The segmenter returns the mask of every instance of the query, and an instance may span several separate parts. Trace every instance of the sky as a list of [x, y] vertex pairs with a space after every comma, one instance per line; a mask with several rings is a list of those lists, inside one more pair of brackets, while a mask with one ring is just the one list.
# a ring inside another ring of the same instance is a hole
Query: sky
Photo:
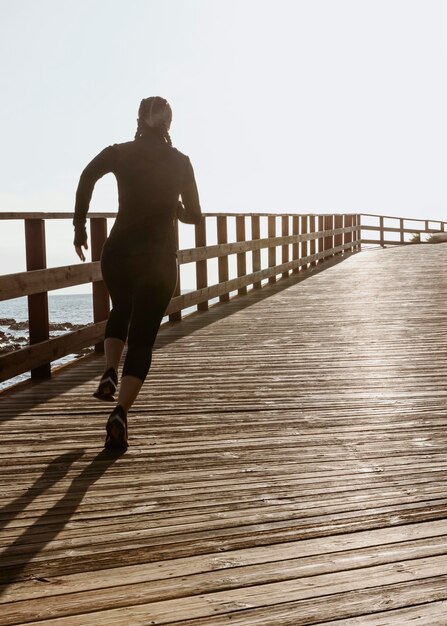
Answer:
[[[173, 109], [172, 139], [174, 145], [192, 159], [204, 212], [362, 212], [432, 219], [447, 219], [446, 147], [447, 143], [447, 4], [445, 0], [162, 0], [0, 0], [0, 71], [2, 91], [0, 102], [0, 211], [72, 211], [77, 183], [83, 167], [105, 146], [133, 139], [139, 102], [142, 98], [157, 94], [167, 98]], [[23, 224], [1, 222], [0, 262], [4, 274], [24, 270]], [[78, 262], [72, 246], [72, 225], [67, 221], [48, 225], [48, 266]], [[110, 174], [97, 183], [90, 210], [117, 210], [116, 182]]]

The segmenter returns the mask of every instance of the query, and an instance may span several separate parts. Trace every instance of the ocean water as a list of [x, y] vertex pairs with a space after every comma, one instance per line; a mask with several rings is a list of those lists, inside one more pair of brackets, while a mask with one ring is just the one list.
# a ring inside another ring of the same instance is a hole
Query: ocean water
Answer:
[[[54, 337], [92, 322], [93, 318], [92, 298], [91, 294], [54, 295], [49, 294], [48, 301], [50, 328], [50, 337]], [[28, 329], [28, 307], [27, 296], [0, 302], [0, 354], [8, 352], [28, 345], [29, 334]], [[20, 381], [30, 378], [30, 373], [25, 373], [0, 383], [0, 390], [8, 387]], [[80, 356], [81, 352], [63, 357], [53, 362], [53, 365], [59, 365], [71, 361]]]
[[[83, 324], [87, 324], [93, 320], [92, 295], [87, 294], [54, 295], [50, 294], [48, 296], [49, 318], [51, 323], [60, 323], [67, 322]], [[28, 321], [28, 314], [27, 297], [25, 296], [9, 300], [0, 302], [0, 320], [7, 318], [12, 318], [18, 321]]]
[[[60, 295], [48, 294], [48, 300], [50, 331], [50, 338], [86, 325], [93, 322], [92, 294], [78, 294]], [[0, 355], [28, 345], [28, 303], [27, 296], [0, 302]], [[93, 348], [86, 348], [81, 351], [71, 354], [52, 362], [53, 367], [67, 363], [93, 350]], [[20, 381], [31, 378], [28, 372], [0, 383], [0, 391]], [[196, 311], [196, 306], [183, 310], [184, 315]], [[169, 320], [166, 315], [162, 322]], [[185, 293], [192, 290], [181, 290]]]

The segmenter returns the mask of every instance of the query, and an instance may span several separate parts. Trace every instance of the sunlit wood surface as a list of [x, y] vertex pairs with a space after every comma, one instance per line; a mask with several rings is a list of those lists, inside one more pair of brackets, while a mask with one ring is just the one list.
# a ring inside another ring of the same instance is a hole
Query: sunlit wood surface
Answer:
[[93, 356], [56, 374], [52, 379], [1, 397], [1, 588], [0, 625], [27, 624], [63, 626], [164, 624], [261, 626], [321, 624], [337, 626], [400, 624], [436, 626], [447, 624], [447, 246], [442, 244], [363, 251], [304, 279], [296, 276], [216, 307], [169, 328], [160, 335], [151, 373], [130, 416], [130, 449], [117, 459], [101, 452], [106, 418], [110, 408], [91, 397], [103, 368], [102, 356]]

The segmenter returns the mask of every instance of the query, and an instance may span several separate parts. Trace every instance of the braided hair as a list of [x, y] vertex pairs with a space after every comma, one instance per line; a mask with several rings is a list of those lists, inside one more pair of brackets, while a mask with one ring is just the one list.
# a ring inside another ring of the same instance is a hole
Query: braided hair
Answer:
[[135, 138], [146, 136], [150, 132], [154, 132], [165, 142], [172, 147], [172, 142], [169, 133], [169, 129], [172, 118], [172, 110], [167, 100], [158, 96], [154, 96], [142, 100], [139, 107], [138, 113], [137, 128]]

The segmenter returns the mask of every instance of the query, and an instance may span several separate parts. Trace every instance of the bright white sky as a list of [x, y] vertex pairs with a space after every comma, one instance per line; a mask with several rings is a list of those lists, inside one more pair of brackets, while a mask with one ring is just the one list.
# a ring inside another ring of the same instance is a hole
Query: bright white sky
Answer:
[[[447, 143], [447, 6], [443, 0], [23, 0], [0, 0], [0, 71], [2, 91], [0, 102], [0, 210], [71, 210], [79, 175], [86, 163], [106, 145], [133, 139], [139, 102], [144, 97], [161, 94], [171, 102], [174, 116], [171, 135], [175, 146], [190, 156], [196, 171], [203, 211], [280, 212], [367, 212], [437, 219], [447, 219], [446, 149]], [[24, 270], [22, 228], [2, 223], [2, 273]], [[73, 263], [72, 228], [66, 221], [49, 227], [49, 265]], [[90, 210], [117, 210], [116, 183], [111, 175], [98, 182]]]

